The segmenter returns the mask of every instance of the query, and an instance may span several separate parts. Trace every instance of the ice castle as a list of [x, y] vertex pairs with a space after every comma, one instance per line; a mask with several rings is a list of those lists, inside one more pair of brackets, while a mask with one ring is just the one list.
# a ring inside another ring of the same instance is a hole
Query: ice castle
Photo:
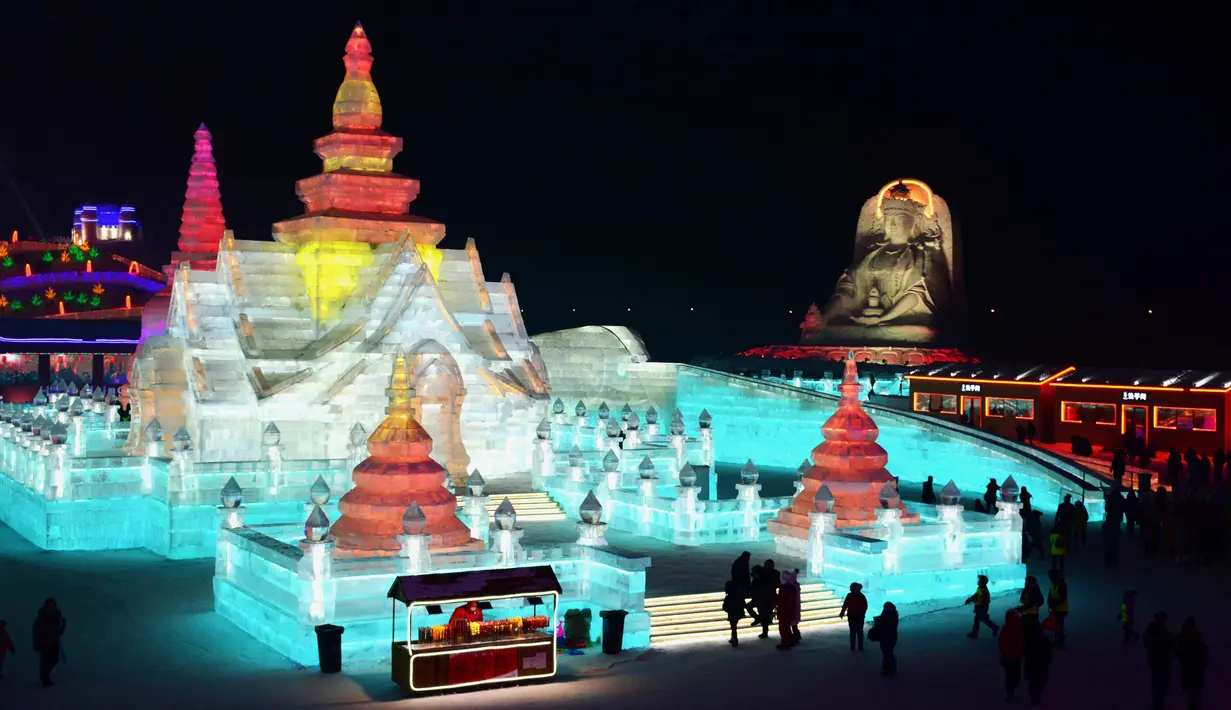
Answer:
[[345, 75], [332, 108], [333, 132], [315, 141], [323, 172], [297, 182], [305, 214], [273, 225], [274, 242], [221, 239], [213, 270], [199, 270], [182, 260], [175, 272], [165, 334], [147, 338], [133, 364], [133, 416], [126, 454], [147, 453], [146, 430], [155, 419], [168, 435], [183, 429], [191, 438], [193, 463], [261, 461], [269, 447], [262, 438], [271, 425], [281, 434], [282, 458], [302, 460], [345, 459], [352, 450], [350, 434], [356, 424], [371, 432], [383, 417], [385, 382], [394, 349], [402, 346], [415, 363], [422, 423], [436, 443], [435, 456], [455, 481], [463, 481], [469, 468], [479, 467], [490, 480], [530, 467], [530, 433], [547, 410], [546, 374], [521, 318], [516, 292], [507, 273], [497, 282], [487, 282], [473, 240], [460, 249], [440, 249], [446, 226], [408, 212], [420, 182], [393, 172], [393, 159], [402, 149], [402, 139], [382, 131], [382, 107], [371, 77], [372, 50], [362, 26], [356, 25], [346, 46]]

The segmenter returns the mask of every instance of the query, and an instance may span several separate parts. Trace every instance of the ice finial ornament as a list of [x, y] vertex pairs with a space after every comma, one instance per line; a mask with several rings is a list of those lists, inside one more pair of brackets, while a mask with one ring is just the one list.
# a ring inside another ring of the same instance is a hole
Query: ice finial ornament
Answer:
[[173, 451], [180, 452], [188, 451], [191, 447], [191, 437], [188, 431], [185, 427], [180, 427], [173, 436], [172, 443], [172, 447]]
[[628, 430], [633, 431], [639, 430], [641, 422], [639, 416], [634, 412], [630, 412], [628, 416], [625, 420], [626, 424]]
[[221, 490], [221, 501], [222, 507], [230, 509], [238, 508], [241, 505], [243, 498], [242, 490], [233, 476], [231, 476]]
[[352, 428], [349, 436], [351, 445], [356, 448], [362, 446], [365, 442], [367, 438], [367, 433], [361, 423], [356, 422]]
[[591, 525], [596, 525], [601, 521], [603, 509], [593, 490], [590, 490], [581, 504], [579, 508], [579, 515], [582, 521]]
[[658, 421], [658, 411], [652, 406], [650, 406], [645, 413], [645, 421], [647, 425], [657, 425]]
[[678, 409], [673, 413], [669, 428], [670, 434], [674, 436], [681, 436], [685, 433], [686, 427], [682, 414]]
[[606, 402], [601, 402], [598, 410], [600, 419], [605, 420], [609, 418], [610, 414], [610, 409]]
[[57, 422], [50, 427], [50, 439], [52, 444], [57, 445], [62, 445], [67, 442], [68, 434], [67, 426], [65, 424]]
[[638, 469], [640, 478], [647, 480], [654, 478], [656, 471], [654, 463], [648, 455], [646, 455], [639, 464]]
[[44, 388], [40, 387], [34, 398], [32, 403], [36, 406], [46, 406], [48, 403], [48, 397]]
[[506, 496], [497, 508], [494, 514], [494, 519], [497, 529], [504, 531], [509, 531], [514, 529], [516, 522], [516, 512], [513, 505], [508, 497]]
[[583, 466], [584, 457], [583, 453], [578, 444], [574, 444], [568, 455], [568, 466], [575, 468]]
[[331, 490], [323, 476], [318, 475], [309, 492], [311, 502], [318, 506], [322, 506], [327, 504], [331, 495]]
[[565, 409], [565, 405], [561, 399], [557, 398], [553, 404], [553, 414], [560, 415], [564, 413]]
[[1011, 475], [1005, 479], [1000, 488], [1001, 497], [1001, 501], [1008, 503], [1017, 502], [1020, 488]]
[[332, 112], [334, 129], [347, 129], [363, 131], [375, 131], [381, 127], [383, 112], [379, 95], [370, 74], [373, 61], [371, 45], [361, 24], [357, 22], [346, 45], [344, 61], [346, 69], [345, 77], [337, 92]]
[[756, 484], [759, 478], [759, 472], [751, 459], [749, 459], [740, 471], [741, 479], [741, 483], [747, 485]]
[[58, 412], [65, 413], [69, 412], [70, 404], [70, 399], [66, 396], [60, 396], [56, 401], [56, 408]]
[[813, 498], [813, 504], [816, 512], [825, 513], [831, 512], [834, 504], [834, 497], [831, 491], [827, 485], [822, 484], [817, 490]]
[[704, 409], [699, 417], [698, 422], [699, 428], [704, 429], [710, 428], [712, 423], [712, 417], [708, 411]]
[[613, 418], [608, 418], [606, 421], [606, 435], [610, 438], [615, 438], [620, 436], [622, 430], [618, 421]]
[[330, 528], [330, 522], [327, 516], [319, 504], [313, 506], [313, 509], [306, 520], [304, 529], [305, 537], [309, 542], [318, 543], [324, 541], [328, 535]]
[[269, 422], [263, 430], [261, 440], [263, 446], [268, 447], [278, 446], [280, 443], [280, 431], [274, 422]]
[[477, 497], [482, 496], [485, 486], [485, 480], [478, 469], [474, 469], [468, 476], [466, 482], [470, 496]]
[[633, 413], [633, 411], [630, 404], [626, 403], [621, 410], [621, 416], [622, 420], [627, 421], [628, 417]]
[[148, 442], [157, 442], [162, 440], [164, 435], [164, 431], [158, 419], [154, 418], [150, 422], [144, 431], [145, 440]]
[[[69, 412], [70, 416], [77, 417], [83, 416], [85, 412], [85, 407], [80, 397], [76, 398], [73, 398], [69, 408]], [[160, 428], [160, 439], [161, 437], [161, 426]]]
[[587, 409], [584, 401], [579, 401], [575, 408], [575, 412], [576, 416], [581, 417], [585, 417], [587, 414]]
[[606, 473], [616, 472], [619, 468], [620, 460], [613, 450], [608, 450], [602, 461], [603, 471]]
[[961, 492], [952, 479], [940, 490], [939, 498], [942, 505], [959, 505], [961, 498]]
[[539, 440], [549, 440], [551, 437], [551, 423], [547, 418], [543, 418], [536, 429], [536, 435]]
[[801, 476], [807, 473], [813, 466], [813, 462], [809, 459], [804, 459], [800, 466], [797, 469], [797, 474]]
[[680, 469], [678, 477], [680, 485], [684, 487], [692, 487], [696, 485], [697, 481], [697, 475], [695, 470], [691, 463], [685, 463], [683, 467]]
[[406, 510], [403, 516], [402, 521], [403, 530], [406, 535], [422, 535], [427, 526], [427, 518], [420, 506], [416, 501], [412, 501]]

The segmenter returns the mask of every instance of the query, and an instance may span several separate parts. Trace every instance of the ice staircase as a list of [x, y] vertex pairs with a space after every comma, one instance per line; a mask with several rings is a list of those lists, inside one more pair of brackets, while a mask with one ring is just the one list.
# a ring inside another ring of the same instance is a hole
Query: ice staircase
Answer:
[[496, 493], [491, 493], [486, 505], [488, 516], [493, 515], [500, 504], [507, 497], [515, 509], [518, 522], [535, 522], [564, 520], [568, 517], [560, 505], [545, 492], [509, 493]]
[[[645, 607], [651, 618], [650, 636], [651, 645], [684, 640], [729, 638], [730, 628], [725, 613], [721, 607], [724, 596], [722, 592], [706, 593], [645, 599]], [[801, 632], [809, 628], [838, 624], [841, 601], [821, 583], [801, 584]], [[746, 617], [738, 623], [738, 635], [741, 640], [754, 639], [761, 631], [760, 627], [751, 627], [751, 619]], [[771, 625], [771, 635], [777, 637], [776, 626]]]

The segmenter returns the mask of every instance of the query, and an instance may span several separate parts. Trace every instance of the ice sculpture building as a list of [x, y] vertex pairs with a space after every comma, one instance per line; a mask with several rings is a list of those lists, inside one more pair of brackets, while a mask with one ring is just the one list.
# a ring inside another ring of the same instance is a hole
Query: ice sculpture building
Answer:
[[350, 434], [355, 423], [372, 432], [383, 418], [385, 381], [396, 347], [405, 348], [419, 385], [414, 404], [419, 420], [437, 444], [432, 456], [459, 482], [471, 467], [480, 467], [489, 479], [530, 468], [530, 433], [546, 412], [548, 392], [544, 370], [522, 320], [514, 286], [506, 273], [499, 282], [486, 282], [473, 240], [462, 249], [440, 249], [446, 226], [408, 212], [420, 182], [393, 172], [393, 158], [402, 150], [402, 139], [382, 131], [382, 107], [371, 77], [371, 46], [361, 25], [356, 25], [346, 46], [346, 73], [333, 105], [333, 131], [314, 142], [324, 171], [296, 183], [305, 214], [273, 225], [274, 242], [222, 239], [212, 271], [181, 261], [175, 275], [164, 335], [148, 338], [133, 365], [131, 456], [146, 453], [145, 431], [156, 418], [167, 434], [185, 429], [191, 437], [195, 462], [255, 461], [266, 456], [262, 436], [271, 423], [280, 432], [284, 459], [345, 459], [351, 451]]

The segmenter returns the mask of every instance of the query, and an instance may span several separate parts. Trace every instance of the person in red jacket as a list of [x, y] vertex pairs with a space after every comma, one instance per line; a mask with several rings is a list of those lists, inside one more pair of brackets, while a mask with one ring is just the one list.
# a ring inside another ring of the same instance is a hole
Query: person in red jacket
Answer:
[[1021, 681], [1022, 664], [1025, 648], [1025, 641], [1021, 614], [1015, 609], [1011, 609], [1006, 612], [1004, 625], [999, 636], [999, 651], [1000, 659], [1004, 672], [1004, 684], [1007, 702], [1013, 701], [1015, 697], [1015, 692]]
[[777, 605], [779, 622], [780, 642], [777, 648], [781, 650], [788, 650], [799, 642], [798, 625], [800, 620], [801, 610], [800, 588], [798, 584], [796, 572], [783, 572], [778, 593]]
[[865, 618], [868, 606], [868, 601], [861, 591], [863, 585], [853, 582], [850, 586], [850, 592], [845, 598], [839, 616], [840, 620], [845, 615], [848, 620], [850, 635], [850, 650], [855, 651], [857, 642], [859, 651], [863, 650]]
[[457, 607], [452, 614], [450, 620], [450, 624], [460, 621], [473, 622], [483, 621], [483, 615], [482, 610], [476, 601], [469, 601], [464, 605]]

